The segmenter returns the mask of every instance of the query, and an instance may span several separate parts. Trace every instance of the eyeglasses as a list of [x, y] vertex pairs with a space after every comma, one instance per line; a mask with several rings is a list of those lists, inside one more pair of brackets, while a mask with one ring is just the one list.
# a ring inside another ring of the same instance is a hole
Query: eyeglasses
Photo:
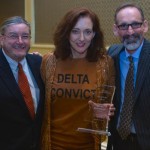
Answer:
[[3, 35], [12, 40], [19, 40], [19, 37], [21, 37], [22, 40], [27, 40], [31, 39], [31, 36], [29, 35], [24, 35], [18, 36], [20, 35], [15, 34], [11, 34], [5, 35], [5, 34]]
[[123, 24], [116, 26], [121, 30], [128, 30], [129, 26], [133, 27], [132, 28], [132, 29], [136, 29], [141, 27], [143, 23], [141, 22], [133, 22], [135, 23], [127, 24]]

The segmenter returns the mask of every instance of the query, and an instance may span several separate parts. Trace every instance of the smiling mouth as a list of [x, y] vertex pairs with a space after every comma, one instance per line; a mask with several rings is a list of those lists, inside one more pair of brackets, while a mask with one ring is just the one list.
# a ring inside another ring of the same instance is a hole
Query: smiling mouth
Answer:
[[84, 42], [83, 44], [77, 44], [78, 47], [84, 47], [85, 46]]
[[16, 49], [25, 49], [25, 46], [21, 45], [17, 45], [13, 47]]

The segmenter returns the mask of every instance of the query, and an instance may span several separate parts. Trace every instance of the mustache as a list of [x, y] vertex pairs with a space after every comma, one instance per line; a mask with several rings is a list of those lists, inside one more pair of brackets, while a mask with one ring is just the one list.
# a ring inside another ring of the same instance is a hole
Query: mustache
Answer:
[[141, 34], [135, 33], [131, 35], [124, 35], [123, 37], [123, 41], [126, 41], [128, 43], [137, 42], [135, 41], [140, 40], [141, 36], [139, 35]]

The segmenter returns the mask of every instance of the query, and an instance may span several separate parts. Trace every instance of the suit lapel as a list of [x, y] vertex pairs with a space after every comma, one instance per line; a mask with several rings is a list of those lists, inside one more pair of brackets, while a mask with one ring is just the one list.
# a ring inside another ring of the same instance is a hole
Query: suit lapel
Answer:
[[37, 62], [32, 58], [33, 57], [28, 54], [26, 57], [28, 64], [33, 75], [36, 81], [38, 86], [39, 86], [39, 81], [38, 83], [39, 79], [40, 70], [39, 67], [40, 67], [38, 63], [37, 65]]
[[15, 99], [19, 99], [23, 97], [22, 96], [20, 92], [20, 90], [17, 84], [13, 74], [9, 65], [5, 57], [2, 52], [2, 50], [0, 50], [0, 77], [3, 81], [12, 94], [17, 98]]
[[150, 49], [150, 44], [149, 42], [145, 40], [143, 46], [140, 56], [140, 57], [138, 65], [137, 76], [135, 88], [136, 93], [135, 91], [135, 100], [137, 99], [139, 94], [141, 90], [142, 85], [144, 81], [145, 77], [146, 76], [148, 71], [149, 71], [150, 65], [150, 51], [149, 47]]

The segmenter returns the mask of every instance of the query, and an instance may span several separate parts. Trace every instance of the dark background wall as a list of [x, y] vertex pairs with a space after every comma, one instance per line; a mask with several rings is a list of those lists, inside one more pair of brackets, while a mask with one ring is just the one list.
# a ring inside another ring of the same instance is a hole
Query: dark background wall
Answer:
[[[100, 23], [104, 33], [106, 46], [108, 46], [114, 43], [118, 43], [119, 39], [113, 36], [112, 27], [114, 23], [114, 12], [118, 5], [122, 3], [123, 2], [127, 2], [126, 0], [34, 0], [35, 8], [35, 44], [53, 44], [53, 39], [52, 41], [53, 33], [57, 24], [64, 15], [70, 8], [83, 6], [92, 9], [98, 16], [100, 20]], [[5, 19], [11, 16], [18, 15], [24, 17], [25, 17], [25, 0], [0, 0], [0, 23]], [[141, 6], [145, 14], [145, 18], [149, 21], [150, 21], [150, 0], [128, 0], [128, 2], [134, 2], [135, 3]], [[147, 38], [150, 39], [150, 33], [149, 31], [146, 35]]]
[[[36, 36], [35, 43], [43, 43], [47, 44], [51, 43], [52, 45], [53, 41], [52, 38], [54, 30], [57, 24], [62, 17], [70, 8], [75, 7], [84, 6], [89, 8], [93, 10], [98, 16], [100, 20], [100, 23], [104, 33], [105, 37], [105, 41], [107, 46], [111, 45], [111, 44], [119, 42], [118, 38], [114, 37], [112, 30], [112, 27], [114, 23], [113, 19], [114, 17], [114, 12], [120, 3], [125, 2], [133, 2], [141, 6], [143, 9], [147, 20], [150, 20], [150, 0], [35, 0], [35, 32]], [[150, 38], [150, 32], [149, 32], [145, 35]]]
[[7, 18], [13, 16], [20, 16], [24, 17], [25, 15], [24, 0], [0, 0], [0, 23]]

